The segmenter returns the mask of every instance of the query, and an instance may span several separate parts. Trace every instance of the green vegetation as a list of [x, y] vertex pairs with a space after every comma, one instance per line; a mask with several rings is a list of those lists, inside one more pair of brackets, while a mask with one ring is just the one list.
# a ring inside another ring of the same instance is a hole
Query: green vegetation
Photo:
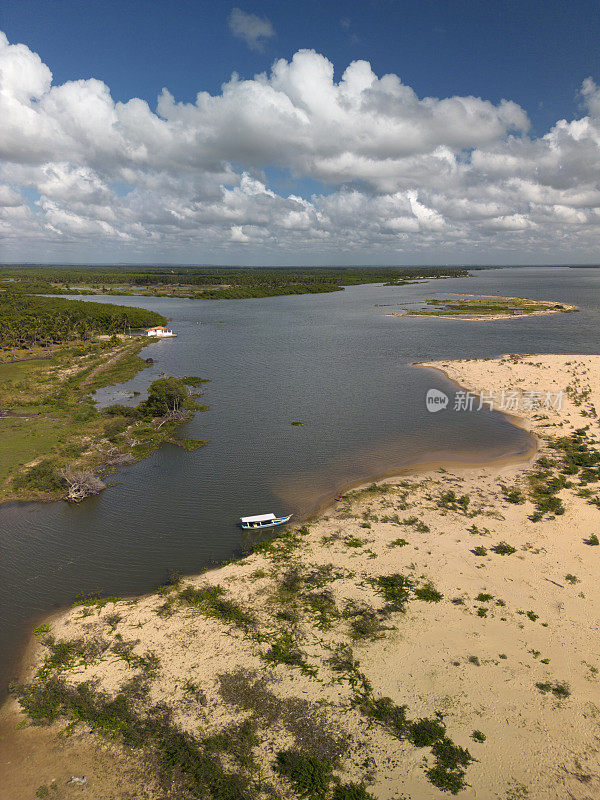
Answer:
[[162, 416], [173, 410], [179, 410], [183, 408], [188, 395], [185, 384], [183, 380], [173, 377], [161, 378], [152, 382], [148, 390], [148, 397], [140, 406], [140, 413], [145, 416], [155, 417]]
[[188, 585], [178, 593], [179, 600], [187, 605], [195, 607], [205, 615], [242, 628], [247, 628], [255, 625], [255, 619], [253, 614], [243, 609], [233, 601], [223, 598], [225, 591], [220, 585], [207, 585], [197, 588]]
[[93, 303], [60, 298], [31, 296], [14, 290], [15, 284], [11, 284], [11, 289], [0, 293], [0, 351], [35, 346], [47, 347], [77, 340], [88, 340], [95, 334], [105, 334], [126, 333], [129, 328], [137, 329], [162, 324], [166, 321], [162, 315], [145, 309], [102, 303]]
[[[140, 693], [144, 696], [144, 683], [133, 679], [112, 697], [88, 682], [73, 686], [60, 677], [51, 677], [44, 681], [13, 687], [13, 691], [32, 722], [38, 725], [48, 725], [62, 717], [89, 725], [93, 731], [134, 750], [145, 751], [148, 767], [155, 772], [159, 784], [166, 792], [176, 787], [179, 797], [210, 797], [216, 800], [237, 800], [241, 797], [256, 800], [262, 795], [252, 776], [252, 768], [248, 767], [251, 733], [248, 728], [230, 729], [225, 737], [202, 739], [179, 728], [173, 720], [172, 712], [163, 704], [147, 712], [138, 711]], [[225, 769], [220, 757], [220, 751], [232, 756], [229, 770]]]
[[415, 531], [422, 533], [426, 533], [430, 532], [430, 527], [416, 516], [412, 516], [401, 521], [400, 524], [409, 526], [413, 527]]
[[505, 500], [510, 503], [515, 504], [524, 504], [526, 499], [520, 487], [516, 486], [508, 487], [510, 486], [501, 485], [502, 495]]
[[350, 632], [351, 639], [355, 642], [378, 639], [383, 635], [384, 631], [389, 629], [389, 626], [385, 626], [379, 613], [375, 610], [368, 607], [358, 605], [351, 603], [347, 603], [344, 612], [344, 616], [349, 618]]
[[418, 280], [452, 277], [466, 277], [469, 273], [466, 269], [441, 267], [411, 268], [380, 267], [376, 268], [346, 267], [308, 268], [168, 268], [150, 267], [142, 268], [120, 267], [58, 268], [2, 267], [0, 271], [0, 290], [23, 293], [64, 294], [98, 294], [160, 296], [170, 296], [197, 299], [234, 299], [340, 291], [345, 286], [374, 283], [384, 283], [391, 286], [398, 286]]
[[350, 679], [355, 688], [354, 704], [371, 720], [383, 726], [389, 733], [398, 738], [407, 740], [416, 747], [431, 747], [434, 764], [426, 769], [426, 774], [430, 782], [440, 790], [456, 794], [466, 787], [465, 775], [467, 766], [474, 760], [469, 751], [453, 743], [447, 735], [442, 715], [438, 713], [434, 718], [423, 718], [412, 722], [406, 717], [407, 706], [397, 706], [390, 697], [374, 697], [371, 685], [365, 677], [355, 666], [350, 673]]
[[408, 545], [409, 543], [408, 541], [402, 538], [399, 538], [394, 540], [387, 545], [391, 548], [396, 547], [403, 547]]
[[279, 751], [275, 763], [275, 770], [289, 780], [298, 795], [309, 800], [324, 800], [329, 792], [329, 788], [333, 775], [333, 763], [327, 760], [309, 756], [295, 750]]
[[204, 410], [189, 392], [190, 381], [203, 382], [201, 378], [167, 378], [156, 381], [149, 387], [149, 399], [136, 406], [114, 405], [97, 412], [90, 395], [95, 389], [131, 378], [149, 363], [137, 354], [149, 341], [139, 337], [132, 339], [83, 342], [54, 350], [47, 358], [0, 365], [0, 468], [0, 501], [16, 499], [58, 499], [73, 491], [65, 473], [85, 481], [87, 494], [104, 488], [99, 473], [144, 457], [165, 441], [172, 441], [190, 451], [206, 443], [201, 440], [177, 440], [174, 436], [177, 425], [189, 417], [193, 411]]
[[373, 583], [379, 593], [381, 594], [388, 605], [389, 610], [403, 612], [405, 609], [405, 605], [410, 598], [413, 587], [413, 581], [400, 573], [385, 575], [373, 580]]
[[515, 297], [491, 296], [471, 296], [464, 299], [429, 299], [425, 308], [421, 310], [407, 311], [407, 315], [414, 316], [434, 316], [471, 318], [497, 316], [517, 316], [543, 312], [567, 312], [575, 310], [574, 307], [548, 301], [539, 301]]
[[501, 555], [510, 555], [516, 552], [517, 549], [503, 541], [495, 545], [490, 548], [492, 552]]
[[64, 490], [64, 484], [59, 478], [54, 462], [48, 459], [44, 459], [22, 473], [18, 473], [13, 480], [13, 488], [18, 491], [23, 490], [33, 490], [37, 492], [51, 493]]
[[432, 584], [428, 584], [422, 587], [414, 589], [414, 595], [419, 599], [426, 602], [437, 603], [443, 599], [443, 594], [438, 591]]
[[564, 488], [572, 487], [575, 480], [580, 488], [578, 492], [581, 496], [590, 498], [588, 502], [597, 503], [591, 492], [588, 488], [588, 484], [600, 482], [600, 450], [593, 446], [593, 442], [588, 435], [588, 427], [575, 430], [571, 435], [549, 440], [548, 445], [552, 452], [550, 456], [544, 456], [537, 461], [536, 470], [529, 478], [530, 489], [529, 496], [536, 505], [536, 510], [529, 518], [535, 522], [540, 520], [546, 515], [563, 515], [565, 510], [562, 500], [557, 495]]
[[470, 501], [469, 495], [463, 495], [458, 498], [453, 490], [449, 490], [441, 493], [439, 497], [438, 504], [440, 508], [452, 510], [467, 514]]
[[541, 693], [546, 694], [550, 692], [559, 699], [564, 699], [570, 696], [571, 692], [568, 686], [565, 682], [557, 683], [559, 682], [536, 682], [536, 687]]
[[283, 630], [271, 644], [268, 650], [262, 654], [262, 658], [268, 663], [273, 664], [285, 664], [289, 666], [294, 666], [302, 668], [306, 670], [307, 666], [305, 656], [298, 645], [292, 632], [288, 630]]

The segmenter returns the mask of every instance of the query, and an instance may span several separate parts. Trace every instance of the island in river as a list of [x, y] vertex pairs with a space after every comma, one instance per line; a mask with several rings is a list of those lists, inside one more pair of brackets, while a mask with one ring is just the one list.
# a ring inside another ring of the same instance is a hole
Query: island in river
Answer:
[[5, 707], [0, 781], [13, 800], [34, 796], [75, 797], [82, 787], [69, 778], [85, 775], [85, 792], [102, 798], [298, 798], [435, 800], [447, 793], [486, 800], [528, 798], [587, 800], [600, 794], [600, 767], [597, 747], [600, 596], [597, 585], [600, 469], [599, 431], [600, 356], [516, 356], [430, 364], [476, 394], [493, 388], [561, 397], [561, 404], [523, 403], [518, 411], [538, 441], [538, 451], [519, 463], [429, 471], [352, 491], [317, 519], [258, 546], [251, 556], [190, 579], [176, 577], [154, 594], [137, 598], [92, 598], [47, 620], [39, 629], [10, 704]]
[[538, 316], [557, 313], [567, 313], [580, 310], [575, 306], [554, 301], [534, 300], [526, 298], [492, 295], [464, 295], [459, 298], [429, 299], [424, 309], [416, 310], [408, 309], [402, 312], [385, 314], [388, 316], [408, 316], [431, 317], [446, 319], [459, 319], [467, 321], [487, 321], [518, 318], [524, 316]]

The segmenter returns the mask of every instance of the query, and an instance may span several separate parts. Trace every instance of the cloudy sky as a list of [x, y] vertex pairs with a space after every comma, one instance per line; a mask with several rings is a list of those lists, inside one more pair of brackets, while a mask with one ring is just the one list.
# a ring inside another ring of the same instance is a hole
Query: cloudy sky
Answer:
[[0, 261], [232, 264], [381, 264], [600, 263], [600, 68], [598, 60], [600, 25], [597, 4], [585, 1], [429, 0], [410, 5], [392, 1], [227, 4], [223, 3], [60, 0], [5, 2], [0, 31]]

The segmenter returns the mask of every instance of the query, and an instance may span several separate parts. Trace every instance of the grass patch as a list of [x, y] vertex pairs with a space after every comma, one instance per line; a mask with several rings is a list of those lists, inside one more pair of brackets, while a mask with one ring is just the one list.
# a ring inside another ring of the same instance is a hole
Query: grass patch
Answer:
[[365, 608], [361, 608], [351, 605], [347, 605], [345, 612], [345, 616], [350, 617], [350, 635], [353, 641], [368, 640], [373, 640], [381, 637], [384, 631], [388, 629], [383, 623], [378, 613], [373, 609]]
[[559, 699], [564, 699], [570, 696], [571, 692], [569, 686], [564, 682], [538, 682], [534, 685], [541, 693], [546, 694], [550, 692]]
[[334, 765], [331, 761], [306, 755], [297, 750], [287, 750], [278, 752], [274, 765], [275, 771], [289, 781], [298, 795], [309, 800], [325, 800], [328, 794], [333, 775], [333, 769]]
[[413, 581], [400, 573], [396, 573], [385, 576], [381, 576], [373, 580], [373, 584], [378, 592], [381, 594], [388, 605], [388, 610], [404, 612], [406, 604], [410, 598], [413, 587]]
[[512, 554], [516, 552], [516, 548], [515, 548], [503, 541], [502, 541], [497, 544], [491, 547], [491, 551], [497, 554], [502, 555], [508, 555]]
[[306, 700], [293, 696], [279, 697], [267, 687], [276, 679], [273, 675], [262, 673], [258, 678], [258, 673], [241, 668], [218, 676], [220, 694], [225, 703], [235, 706], [239, 710], [258, 720], [264, 728], [282, 727], [293, 737], [296, 747], [301, 749], [305, 754], [329, 761], [335, 762], [346, 753], [348, 745], [348, 737], [340, 727], [339, 720], [333, 720], [319, 707]]
[[430, 532], [429, 526], [425, 524], [422, 520], [415, 516], [411, 516], [401, 521], [400, 524], [409, 526], [414, 527], [415, 531], [425, 533]]
[[247, 760], [250, 731], [247, 727], [241, 735], [215, 741], [214, 737], [203, 740], [177, 727], [172, 718], [172, 714], [164, 705], [156, 706], [145, 713], [136, 710], [137, 703], [124, 692], [119, 692], [113, 697], [99, 690], [88, 682], [72, 687], [59, 677], [12, 688], [22, 708], [35, 725], [48, 725], [62, 717], [89, 725], [95, 732], [121, 744], [127, 748], [145, 753], [147, 771], [155, 777], [164, 794], [174, 792], [177, 797], [209, 797], [213, 800], [259, 800], [260, 795], [251, 773], [241, 765], [224, 767], [220, 755], [242, 753]]
[[512, 504], [524, 504], [526, 499], [524, 494], [520, 487], [516, 486], [511, 486], [501, 485], [501, 490], [503, 498], [508, 502]]
[[283, 631], [279, 635], [271, 644], [268, 650], [260, 655], [264, 661], [270, 664], [284, 664], [290, 666], [295, 666], [307, 669], [306, 659], [295, 639], [293, 634], [289, 631]]
[[205, 615], [236, 626], [243, 629], [247, 629], [255, 626], [256, 620], [252, 613], [245, 610], [235, 602], [224, 598], [225, 590], [219, 585], [206, 585], [196, 588], [190, 585], [177, 593], [180, 601], [199, 610]]
[[443, 594], [436, 589], [432, 584], [428, 584], [422, 587], [414, 589], [414, 596], [425, 602], [434, 603], [440, 602], [443, 598]]
[[470, 503], [470, 499], [468, 495], [457, 496], [453, 490], [449, 490], [441, 493], [438, 500], [438, 507], [467, 514]]

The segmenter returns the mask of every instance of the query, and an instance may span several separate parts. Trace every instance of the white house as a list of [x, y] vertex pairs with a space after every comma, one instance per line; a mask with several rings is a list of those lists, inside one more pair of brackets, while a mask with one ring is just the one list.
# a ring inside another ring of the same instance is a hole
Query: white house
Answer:
[[172, 331], [174, 330], [168, 328], [164, 326], [158, 326], [151, 328], [145, 330], [147, 336], [152, 337], [166, 338], [167, 337], [175, 337], [178, 335]]

